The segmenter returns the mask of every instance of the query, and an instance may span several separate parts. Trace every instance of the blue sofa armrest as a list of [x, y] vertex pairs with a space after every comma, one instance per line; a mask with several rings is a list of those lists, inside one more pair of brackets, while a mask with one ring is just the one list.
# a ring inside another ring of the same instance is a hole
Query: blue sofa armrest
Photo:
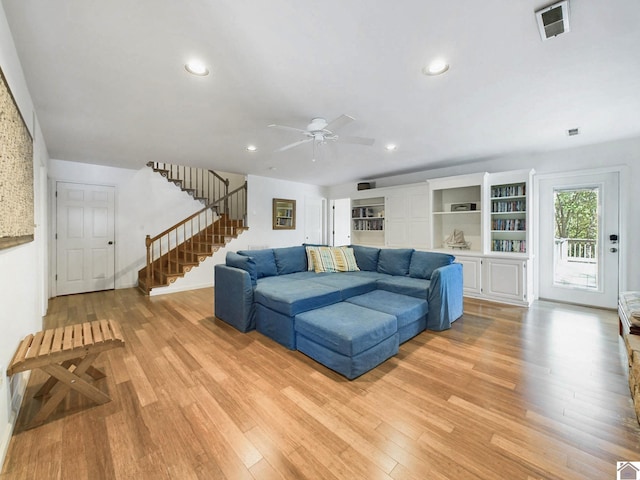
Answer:
[[439, 331], [447, 329], [451, 327], [451, 323], [463, 314], [463, 274], [462, 265], [458, 263], [452, 263], [452, 264], [437, 268], [433, 271], [429, 288], [428, 297], [427, 329], [432, 330]]
[[239, 268], [231, 267], [221, 264], [217, 264], [214, 268], [214, 287], [215, 291], [214, 298], [214, 304], [215, 316], [243, 332], [255, 329], [255, 317], [256, 315], [254, 301], [253, 288], [250, 276], [248, 272]]

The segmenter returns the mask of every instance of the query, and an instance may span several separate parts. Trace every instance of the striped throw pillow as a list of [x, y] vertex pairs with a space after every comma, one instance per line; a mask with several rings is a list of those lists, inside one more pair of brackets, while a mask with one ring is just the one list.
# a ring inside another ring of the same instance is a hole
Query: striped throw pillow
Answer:
[[327, 272], [336, 272], [359, 271], [352, 248], [344, 247], [315, 247], [309, 251], [313, 262], [314, 269], [316, 273]]

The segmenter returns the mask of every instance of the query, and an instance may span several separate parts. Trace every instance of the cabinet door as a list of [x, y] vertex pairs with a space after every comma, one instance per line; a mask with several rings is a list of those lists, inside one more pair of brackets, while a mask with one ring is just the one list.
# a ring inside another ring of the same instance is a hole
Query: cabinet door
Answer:
[[385, 199], [386, 235], [386, 245], [392, 247], [403, 247], [408, 246], [409, 209], [408, 198], [403, 192], [399, 192], [389, 195]]
[[456, 256], [456, 262], [462, 264], [463, 268], [463, 287], [465, 295], [475, 296], [481, 294], [482, 282], [481, 267], [482, 260], [477, 257], [466, 257]]
[[405, 188], [388, 194], [385, 200], [386, 218], [387, 225], [386, 236], [386, 246], [393, 247], [427, 248], [429, 244], [429, 213], [428, 204], [429, 198], [427, 185], [415, 187]]
[[486, 258], [483, 265], [484, 275], [484, 284], [483, 291], [486, 296], [504, 300], [511, 300], [518, 303], [526, 303], [527, 279], [526, 272], [526, 267], [527, 261], [503, 259]]
[[415, 188], [409, 192], [408, 204], [410, 214], [408, 220], [408, 226], [407, 233], [409, 245], [414, 248], [428, 248], [430, 241], [429, 202], [429, 196], [427, 186]]

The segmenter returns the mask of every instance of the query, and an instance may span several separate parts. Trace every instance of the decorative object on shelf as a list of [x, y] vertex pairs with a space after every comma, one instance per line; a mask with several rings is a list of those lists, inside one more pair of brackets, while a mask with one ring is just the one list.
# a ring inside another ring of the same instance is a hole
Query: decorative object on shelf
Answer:
[[456, 203], [451, 205], [451, 211], [453, 212], [472, 211], [476, 211], [477, 209], [477, 204], [475, 203]]
[[296, 229], [296, 200], [280, 199], [273, 198], [273, 222], [272, 226], [273, 230]]
[[454, 231], [446, 238], [445, 243], [447, 247], [454, 248], [465, 249], [469, 249], [471, 244], [465, 240], [464, 233], [462, 230], [454, 229]]
[[4, 75], [0, 69], [0, 138], [2, 138], [2, 150], [0, 164], [0, 220], [0, 249], [8, 248], [34, 240], [34, 203], [33, 180], [33, 141], [24, 119], [10, 90]]

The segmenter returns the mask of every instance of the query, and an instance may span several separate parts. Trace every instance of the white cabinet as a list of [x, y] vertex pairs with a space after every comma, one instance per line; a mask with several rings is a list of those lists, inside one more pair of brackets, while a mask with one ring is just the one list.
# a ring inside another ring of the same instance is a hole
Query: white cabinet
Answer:
[[[465, 296], [525, 306], [531, 304], [535, 296], [531, 263], [534, 257], [531, 227], [533, 215], [532, 187], [533, 170], [519, 170], [510, 172], [482, 173], [431, 179], [424, 183], [382, 188], [358, 193], [352, 201], [352, 243], [393, 248], [412, 248], [453, 254], [463, 268], [463, 287]], [[462, 232], [464, 243], [460, 234], [456, 242], [455, 232]]]
[[525, 259], [518, 259], [496, 258], [487, 257], [483, 259], [482, 267], [483, 273], [483, 297], [494, 300], [523, 305], [530, 305], [533, 299], [531, 292], [531, 288], [530, 261]]
[[463, 270], [463, 285], [464, 295], [476, 297], [480, 296], [482, 292], [482, 257], [460, 256], [456, 255], [456, 262], [462, 264]]
[[385, 198], [386, 217], [385, 246], [399, 248], [428, 248], [430, 243], [429, 238], [429, 200], [428, 187], [425, 183], [419, 185], [400, 187], [387, 189], [387, 194]]

